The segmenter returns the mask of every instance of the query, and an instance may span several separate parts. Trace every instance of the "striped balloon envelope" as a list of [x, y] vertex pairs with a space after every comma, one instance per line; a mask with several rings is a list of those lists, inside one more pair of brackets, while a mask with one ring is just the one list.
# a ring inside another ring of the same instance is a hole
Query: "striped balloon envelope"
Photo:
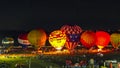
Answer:
[[82, 33], [80, 40], [80, 41], [84, 47], [85, 46], [86, 48], [90, 48], [94, 46], [96, 42], [96, 36], [95, 32], [94, 32], [90, 30], [86, 30], [86, 31]]

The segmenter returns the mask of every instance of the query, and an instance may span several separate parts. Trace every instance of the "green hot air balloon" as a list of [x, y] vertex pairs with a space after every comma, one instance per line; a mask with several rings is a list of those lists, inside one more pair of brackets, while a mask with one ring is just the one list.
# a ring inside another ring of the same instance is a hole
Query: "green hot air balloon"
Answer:
[[115, 49], [119, 49], [118, 48], [120, 45], [120, 34], [118, 33], [113, 33], [112, 35], [111, 33], [110, 40], [112, 45]]

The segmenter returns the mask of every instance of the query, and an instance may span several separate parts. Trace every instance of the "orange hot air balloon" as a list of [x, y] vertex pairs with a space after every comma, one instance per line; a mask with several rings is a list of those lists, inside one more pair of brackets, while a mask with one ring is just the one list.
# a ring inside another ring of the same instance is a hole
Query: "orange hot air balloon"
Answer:
[[120, 44], [120, 34], [118, 33], [113, 33], [112, 35], [111, 33], [110, 40], [112, 45], [115, 49], [119, 49], [118, 48]]
[[42, 29], [36, 29], [32, 30], [29, 32], [27, 37], [30, 43], [35, 46], [36, 49], [38, 49], [43, 46], [45, 45], [47, 38], [47, 36], [44, 30]]
[[49, 36], [49, 41], [52, 46], [58, 50], [61, 50], [64, 45], [66, 41], [66, 34], [64, 33], [60, 30], [56, 30], [52, 32], [51, 32]]
[[104, 31], [97, 31], [96, 34], [96, 44], [99, 49], [101, 49], [107, 46], [108, 45], [110, 41], [110, 37], [109, 33], [108, 33]]
[[79, 26], [75, 25], [73, 26], [65, 25], [61, 27], [61, 31], [62, 29], [63, 33], [64, 31], [67, 37], [67, 39], [65, 45], [68, 49], [70, 51], [74, 50], [74, 48], [78, 45], [80, 41], [79, 42], [80, 34], [82, 31], [82, 30]]
[[92, 30], [88, 30], [84, 32], [83, 32], [81, 36], [80, 41], [84, 47], [85, 46], [86, 48], [90, 48], [95, 45], [96, 41], [96, 36], [95, 32], [91, 31]]

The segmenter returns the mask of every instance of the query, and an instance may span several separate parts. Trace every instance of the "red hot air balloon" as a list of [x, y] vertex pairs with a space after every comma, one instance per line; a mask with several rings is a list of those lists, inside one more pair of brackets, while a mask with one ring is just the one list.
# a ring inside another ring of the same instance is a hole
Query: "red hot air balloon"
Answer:
[[104, 31], [97, 31], [96, 34], [97, 41], [96, 39], [96, 44], [99, 49], [101, 49], [105, 47], [109, 44], [110, 40], [110, 36], [109, 33], [108, 33]]
[[79, 42], [80, 34], [82, 31], [82, 30], [79, 26], [75, 25], [73, 26], [65, 25], [61, 27], [61, 31], [62, 29], [63, 33], [64, 31], [67, 36], [67, 39], [65, 45], [68, 49], [70, 52], [72, 50], [77, 46]]
[[20, 34], [18, 37], [18, 42], [21, 44], [26, 45], [30, 45], [30, 43], [27, 38], [28, 33], [23, 33], [25, 34]]
[[92, 31], [88, 30], [84, 32], [83, 32], [81, 36], [80, 41], [84, 47], [85, 46], [86, 48], [90, 48], [95, 45], [96, 41], [96, 34]]

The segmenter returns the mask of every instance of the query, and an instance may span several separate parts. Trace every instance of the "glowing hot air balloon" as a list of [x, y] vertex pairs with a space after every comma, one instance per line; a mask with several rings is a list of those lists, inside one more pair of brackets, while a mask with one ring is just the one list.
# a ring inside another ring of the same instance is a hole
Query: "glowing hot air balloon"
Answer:
[[79, 26], [75, 25], [73, 26], [65, 25], [61, 27], [61, 31], [62, 29], [63, 33], [64, 31], [67, 36], [67, 39], [65, 44], [69, 51], [72, 51], [79, 43], [80, 34], [82, 31], [82, 30]]
[[90, 48], [95, 45], [96, 41], [96, 36], [95, 32], [91, 31], [92, 30], [88, 30], [84, 32], [83, 32], [81, 36], [80, 40], [83, 46], [87, 47], [85, 48]]
[[104, 31], [97, 31], [96, 33], [96, 37], [97, 41], [96, 39], [96, 44], [99, 49], [101, 49], [107, 46], [108, 46], [108, 45], [110, 41], [110, 37], [109, 33], [108, 33]]
[[120, 34], [118, 33], [113, 33], [112, 35], [111, 33], [110, 40], [112, 45], [115, 49], [119, 49], [118, 48], [120, 44]]
[[45, 45], [47, 38], [47, 36], [44, 30], [42, 29], [36, 29], [32, 30], [29, 32], [27, 37], [30, 43], [35, 46], [36, 49], [38, 49], [43, 46]]
[[49, 36], [49, 41], [52, 46], [58, 50], [61, 50], [64, 45], [66, 41], [66, 34], [59, 30], [56, 30], [52, 32], [51, 33]]

